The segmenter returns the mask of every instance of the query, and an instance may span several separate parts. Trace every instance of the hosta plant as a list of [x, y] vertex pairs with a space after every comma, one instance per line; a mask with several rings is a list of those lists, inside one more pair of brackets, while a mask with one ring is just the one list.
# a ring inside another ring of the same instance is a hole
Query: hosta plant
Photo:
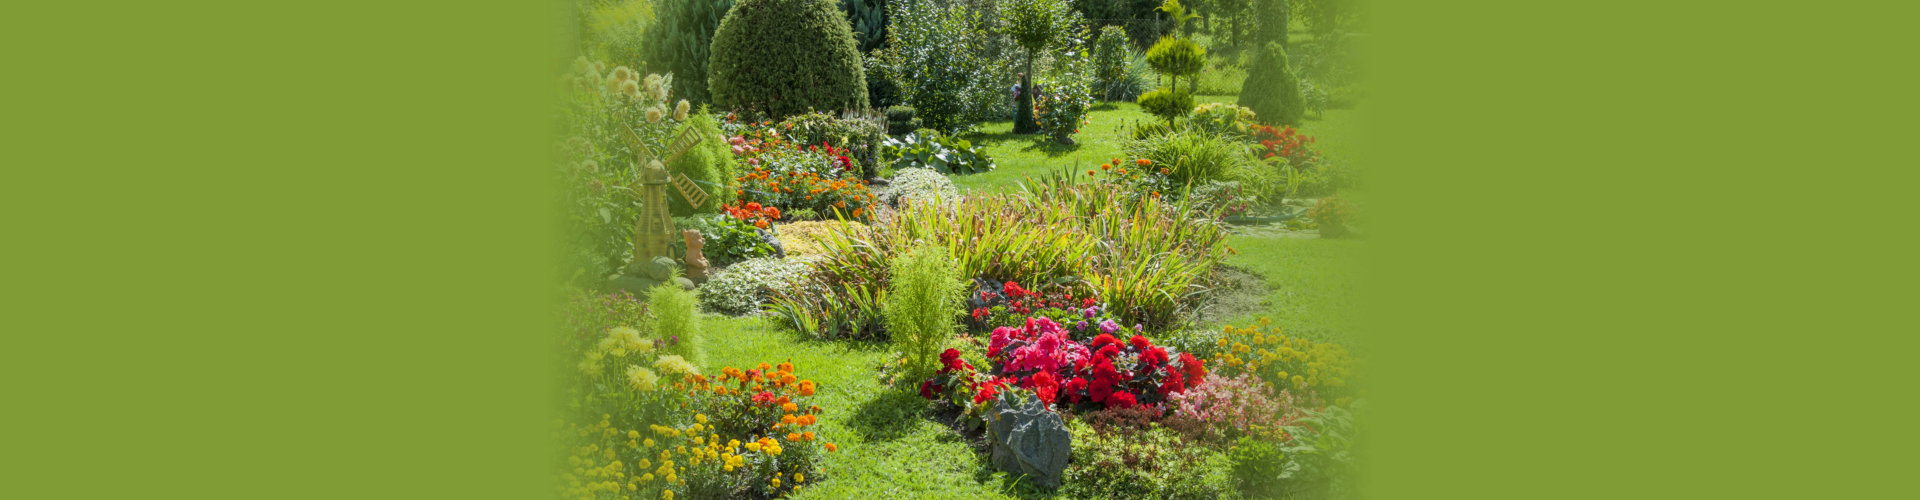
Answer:
[[931, 168], [941, 173], [958, 174], [970, 174], [991, 171], [996, 167], [994, 160], [988, 155], [984, 146], [976, 146], [967, 140], [940, 134], [923, 134], [916, 132], [897, 138], [888, 138], [883, 144], [883, 158], [889, 159], [896, 170], [916, 167]]

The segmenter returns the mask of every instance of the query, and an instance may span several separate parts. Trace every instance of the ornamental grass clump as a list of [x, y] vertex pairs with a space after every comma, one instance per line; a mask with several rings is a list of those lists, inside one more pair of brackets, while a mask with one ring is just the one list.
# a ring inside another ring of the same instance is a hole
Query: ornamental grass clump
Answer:
[[772, 307], [795, 328], [812, 336], [833, 337], [871, 335], [880, 299], [890, 277], [891, 261], [921, 240], [949, 246], [960, 277], [984, 277], [1028, 283], [1080, 281], [1116, 315], [1154, 330], [1176, 325], [1211, 287], [1212, 268], [1224, 255], [1225, 227], [1191, 206], [1155, 196], [1137, 196], [1104, 184], [1082, 184], [1063, 175], [1023, 185], [1022, 192], [988, 194], [967, 198], [949, 208], [911, 203], [864, 235], [832, 234], [822, 239], [823, 258], [815, 264], [814, 281], [829, 294], [776, 298]]
[[924, 374], [933, 372], [935, 353], [958, 328], [958, 315], [963, 297], [964, 278], [959, 274], [946, 246], [923, 244], [913, 248], [891, 263], [892, 281], [882, 302], [887, 333], [910, 361], [909, 373]]
[[704, 334], [701, 320], [696, 310], [698, 300], [695, 293], [671, 284], [657, 286], [651, 291], [648, 300], [648, 308], [651, 315], [650, 329], [655, 337], [665, 341], [664, 349], [669, 353], [678, 355], [702, 365], [706, 359], [702, 346]]

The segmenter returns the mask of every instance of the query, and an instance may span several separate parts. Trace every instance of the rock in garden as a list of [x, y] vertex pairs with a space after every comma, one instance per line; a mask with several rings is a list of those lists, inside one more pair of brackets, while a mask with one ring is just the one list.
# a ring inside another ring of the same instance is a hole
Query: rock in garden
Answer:
[[1058, 414], [1051, 411], [1032, 394], [1028, 394], [1016, 405], [999, 404], [989, 411], [988, 434], [992, 465], [999, 469], [1010, 473], [1026, 475], [1030, 484], [1049, 489], [1059, 487], [1071, 450], [1071, 436]]

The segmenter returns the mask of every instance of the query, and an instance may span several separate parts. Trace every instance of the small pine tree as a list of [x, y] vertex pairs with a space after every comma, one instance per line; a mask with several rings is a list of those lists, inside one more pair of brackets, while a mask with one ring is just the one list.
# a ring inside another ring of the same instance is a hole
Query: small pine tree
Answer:
[[1269, 42], [1259, 54], [1250, 68], [1238, 101], [1238, 105], [1251, 109], [1266, 122], [1273, 124], [1297, 125], [1302, 121], [1306, 106], [1299, 80], [1289, 65], [1287, 52], [1279, 43]]

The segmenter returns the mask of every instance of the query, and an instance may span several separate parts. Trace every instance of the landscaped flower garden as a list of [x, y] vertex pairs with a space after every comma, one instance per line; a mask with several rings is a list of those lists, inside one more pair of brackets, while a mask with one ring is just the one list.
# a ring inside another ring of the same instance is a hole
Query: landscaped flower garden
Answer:
[[558, 151], [566, 240], [555, 367], [563, 388], [555, 434], [555, 493], [564, 498], [986, 497], [1151, 498], [1343, 498], [1351, 494], [1357, 423], [1366, 414], [1365, 355], [1352, 314], [1350, 267], [1364, 242], [1364, 204], [1349, 111], [1360, 91], [1341, 42], [1349, 29], [1340, 16], [1300, 16], [1269, 2], [1112, 3], [1054, 0], [627, 0], [578, 4], [580, 55], [559, 71]]

